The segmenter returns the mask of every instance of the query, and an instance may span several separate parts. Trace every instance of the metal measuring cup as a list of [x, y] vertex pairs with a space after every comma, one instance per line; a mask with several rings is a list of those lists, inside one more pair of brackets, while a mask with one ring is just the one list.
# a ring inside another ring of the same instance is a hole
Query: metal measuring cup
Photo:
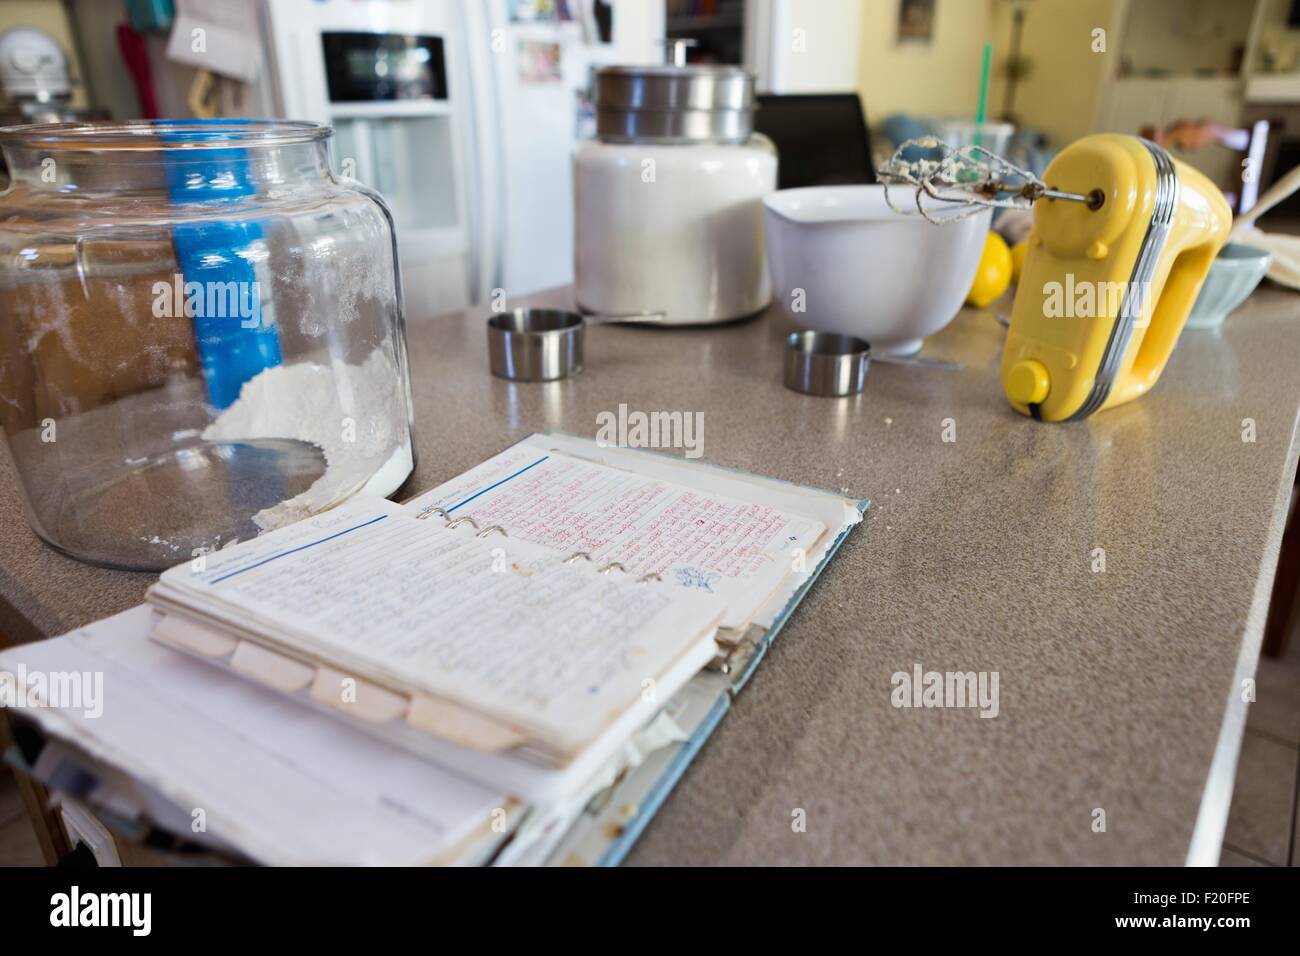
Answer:
[[961, 363], [913, 356], [872, 355], [870, 345], [864, 340], [851, 336], [809, 331], [791, 333], [786, 339], [784, 385], [793, 390], [814, 396], [841, 397], [862, 392], [870, 362], [874, 360], [887, 364], [958, 372], [964, 367]]
[[808, 395], [838, 397], [855, 394], [863, 390], [870, 361], [870, 347], [865, 340], [850, 336], [828, 333], [805, 331], [790, 334], [786, 340], [784, 383], [788, 388]]
[[494, 376], [513, 381], [542, 382], [563, 379], [582, 370], [586, 326], [622, 323], [652, 323], [664, 321], [665, 313], [653, 312], [619, 315], [596, 314], [586, 315], [566, 310], [543, 308], [518, 308], [512, 311], [494, 314], [486, 321], [490, 370]]

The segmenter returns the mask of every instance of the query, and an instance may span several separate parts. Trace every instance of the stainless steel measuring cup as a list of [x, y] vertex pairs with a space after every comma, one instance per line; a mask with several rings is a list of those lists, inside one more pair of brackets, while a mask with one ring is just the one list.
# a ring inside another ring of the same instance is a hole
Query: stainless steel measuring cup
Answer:
[[851, 336], [805, 331], [787, 335], [784, 372], [784, 384], [793, 390], [810, 395], [835, 397], [855, 394], [863, 389], [868, 368], [872, 360], [886, 364], [947, 371], [959, 371], [965, 367], [961, 363], [914, 356], [873, 355], [867, 341]]
[[788, 388], [806, 394], [818, 396], [845, 396], [858, 393], [863, 389], [870, 360], [870, 347], [866, 341], [850, 336], [827, 333], [805, 331], [790, 334], [786, 340], [784, 383]]
[[507, 380], [536, 382], [562, 379], [582, 370], [585, 328], [590, 325], [661, 322], [666, 315], [660, 311], [622, 315], [585, 315], [565, 310], [542, 308], [518, 308], [512, 311], [494, 314], [487, 321], [489, 364], [493, 375]]
[[581, 370], [583, 366], [583, 349], [586, 323], [580, 314], [558, 309], [519, 308], [512, 311], [492, 315], [487, 321], [489, 363], [492, 374], [503, 379], [518, 381], [550, 381], [564, 378]]

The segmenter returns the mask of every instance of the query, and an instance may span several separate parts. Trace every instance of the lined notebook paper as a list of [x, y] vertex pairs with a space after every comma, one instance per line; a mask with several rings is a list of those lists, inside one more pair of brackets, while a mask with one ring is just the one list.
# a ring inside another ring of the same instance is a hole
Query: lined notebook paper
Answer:
[[231, 548], [166, 572], [147, 598], [158, 609], [154, 637], [352, 720], [367, 722], [388, 739], [522, 797], [567, 793], [597, 773], [679, 688], [726, 647], [739, 646], [751, 625], [766, 629], [796, 601], [844, 528], [860, 520], [859, 503], [812, 490], [628, 449], [608, 449], [572, 436], [534, 435], [406, 504], [363, 499]]
[[[203, 808], [208, 831], [262, 863], [281, 865], [416, 865], [454, 857], [458, 845], [478, 829], [490, 833], [493, 811], [510, 806], [508, 796], [307, 709], [295, 701], [147, 640], [150, 610], [143, 605], [59, 638], [0, 652], [0, 670], [21, 666], [52, 673], [101, 672], [109, 705], [93, 718], [77, 707], [46, 707], [24, 712], [51, 734], [75, 741], [80, 749], [132, 776], [135, 808], [117, 807], [125, 817], [159, 815], [162, 802], [174, 802], [181, 816], [177, 831], [188, 839], [203, 839], [190, 829], [192, 808]], [[107, 774], [91, 792], [77, 795], [92, 798], [112, 780]]]
[[721, 608], [701, 595], [684, 596], [624, 574], [600, 574], [588, 562], [567, 564], [535, 545], [501, 536], [480, 539], [472, 528], [418, 520], [400, 506], [380, 499], [364, 499], [217, 554], [200, 569], [188, 564], [166, 571], [151, 593], [153, 603], [180, 610], [306, 660], [370, 680], [399, 693], [424, 693], [509, 725], [543, 749], [569, 757], [590, 743], [685, 653], [708, 643]]
[[558, 554], [588, 552], [599, 563], [618, 561], [636, 575], [656, 573], [678, 589], [712, 594], [725, 606], [723, 627], [743, 628], [782, 581], [807, 563], [807, 556], [826, 535], [827, 526], [815, 518], [785, 511], [774, 506], [606, 465], [550, 448], [536, 435], [439, 487], [419, 496], [409, 507], [420, 511], [437, 506], [453, 516], [471, 515], [481, 527], [493, 524], [504, 527], [511, 537], [536, 543]]

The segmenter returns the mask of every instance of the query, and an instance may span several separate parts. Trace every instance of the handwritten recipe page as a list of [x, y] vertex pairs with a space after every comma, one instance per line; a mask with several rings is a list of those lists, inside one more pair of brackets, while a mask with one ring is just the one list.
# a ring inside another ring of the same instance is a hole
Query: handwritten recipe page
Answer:
[[657, 574], [678, 587], [715, 595], [726, 604], [722, 626], [741, 629], [781, 582], [802, 563], [802, 559], [827, 529], [817, 520], [612, 467], [525, 443], [511, 448], [419, 498], [410, 507], [419, 511], [436, 505], [456, 517], [471, 516], [480, 527], [497, 523], [512, 537], [537, 544], [564, 556], [583, 551], [599, 563], [620, 562], [634, 575]]

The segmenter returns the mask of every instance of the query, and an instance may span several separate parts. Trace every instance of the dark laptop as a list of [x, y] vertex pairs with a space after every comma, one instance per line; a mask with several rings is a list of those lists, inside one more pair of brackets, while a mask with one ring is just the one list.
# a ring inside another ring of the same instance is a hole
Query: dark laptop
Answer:
[[871, 160], [869, 133], [858, 95], [854, 93], [836, 94], [759, 94], [754, 129], [772, 139], [778, 150], [778, 188], [850, 184], [869, 184], [877, 182]]

